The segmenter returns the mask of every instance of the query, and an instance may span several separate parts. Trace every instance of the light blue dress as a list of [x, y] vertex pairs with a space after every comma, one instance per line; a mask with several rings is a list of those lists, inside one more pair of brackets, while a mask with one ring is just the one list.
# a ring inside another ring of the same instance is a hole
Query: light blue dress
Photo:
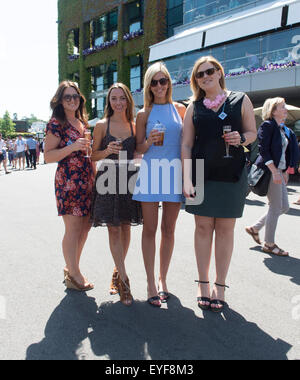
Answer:
[[146, 130], [147, 139], [151, 131], [157, 123], [163, 124], [166, 128], [164, 142], [163, 146], [156, 146], [152, 144], [147, 152], [144, 154], [134, 192], [133, 199], [137, 201], [146, 202], [181, 202], [185, 199], [182, 194], [182, 177], [181, 154], [182, 120], [174, 105], [169, 103], [162, 105], [154, 104], [148, 119]]

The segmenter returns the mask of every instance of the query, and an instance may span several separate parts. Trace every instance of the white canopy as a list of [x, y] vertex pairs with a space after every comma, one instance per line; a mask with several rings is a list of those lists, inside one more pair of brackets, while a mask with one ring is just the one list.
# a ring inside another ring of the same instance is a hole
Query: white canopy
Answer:
[[[251, 9], [216, 20], [206, 24], [201, 24], [200, 26], [192, 27], [179, 33], [172, 37], [150, 47], [150, 62], [151, 62], [185, 53], [191, 51], [247, 36], [281, 27], [282, 6], [286, 5], [290, 5], [291, 9], [297, 14], [297, 22], [300, 22], [300, 0], [282, 0], [258, 6]], [[204, 47], [202, 44], [204, 31], [206, 33]], [[288, 22], [293, 19], [289, 17]]]

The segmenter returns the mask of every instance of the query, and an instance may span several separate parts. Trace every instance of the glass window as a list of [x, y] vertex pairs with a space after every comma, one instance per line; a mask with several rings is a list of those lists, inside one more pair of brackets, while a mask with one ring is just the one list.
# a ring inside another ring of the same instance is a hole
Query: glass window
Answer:
[[101, 97], [96, 99], [97, 115], [98, 118], [102, 118], [104, 114], [104, 112], [106, 101], [106, 97]]
[[100, 17], [92, 22], [93, 34], [92, 42], [94, 46], [98, 46], [102, 44], [107, 41], [116, 40], [118, 39], [118, 11], [116, 10]]
[[67, 47], [68, 55], [72, 55], [80, 53], [79, 52], [79, 28], [73, 30], [71, 30], [68, 35], [67, 43]]
[[119, 38], [118, 37], [118, 10], [111, 12], [107, 15], [107, 41], [108, 41]]
[[129, 33], [137, 31], [143, 28], [144, 5], [144, 0], [139, 0], [129, 3], [126, 7], [126, 12], [128, 19], [128, 29]]
[[135, 56], [131, 57], [130, 58], [130, 88], [132, 92], [133, 92], [142, 88], [142, 79], [143, 65], [143, 61], [142, 56], [138, 55]]
[[137, 21], [139, 22], [136, 22], [130, 25], [129, 30], [130, 33], [138, 31], [141, 29], [141, 21]]
[[226, 73], [236, 73], [261, 67], [271, 63], [283, 64], [292, 61], [300, 62], [300, 26], [283, 31], [272, 33], [242, 41], [226, 44], [216, 47], [199, 50], [191, 52], [164, 60], [171, 75], [173, 83], [175, 83], [189, 79], [195, 62], [202, 56], [207, 55], [211, 55], [221, 62]]
[[168, 37], [169, 37], [174, 35], [174, 28], [183, 24], [183, 0], [168, 0], [167, 11], [167, 33]]
[[260, 42], [259, 38], [251, 39], [228, 45], [226, 45], [226, 49], [225, 54], [226, 60], [225, 71], [229, 72], [248, 70], [260, 67]]
[[96, 20], [94, 20], [92, 24], [93, 28], [93, 45], [96, 46], [100, 45], [104, 42], [105, 36], [106, 26], [107, 20], [106, 15], [104, 15], [102, 16]]
[[184, 0], [184, 24], [186, 24], [195, 21], [204, 19], [209, 16], [213, 16], [224, 13], [240, 7], [247, 6], [252, 3], [252, 6], [256, 6], [264, 0], [211, 0]]
[[116, 82], [117, 74], [117, 62], [113, 62], [107, 67], [105, 84], [104, 85], [105, 89], [107, 89]]

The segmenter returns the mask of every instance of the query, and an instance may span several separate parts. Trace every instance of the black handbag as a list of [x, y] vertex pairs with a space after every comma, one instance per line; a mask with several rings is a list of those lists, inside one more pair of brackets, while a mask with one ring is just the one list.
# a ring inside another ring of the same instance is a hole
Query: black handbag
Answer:
[[269, 169], [264, 170], [264, 169], [259, 168], [254, 164], [253, 164], [248, 175], [248, 184], [252, 192], [260, 196], [266, 196], [268, 192], [269, 185], [271, 178], [271, 173]]

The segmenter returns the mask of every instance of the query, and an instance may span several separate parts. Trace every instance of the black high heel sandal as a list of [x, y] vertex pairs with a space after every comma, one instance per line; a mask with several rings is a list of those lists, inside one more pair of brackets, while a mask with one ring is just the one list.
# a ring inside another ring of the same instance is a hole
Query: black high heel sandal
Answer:
[[[210, 307], [211, 311], [218, 313], [222, 311], [227, 304], [226, 302], [218, 299], [212, 299], [211, 301], [211, 305], [217, 305], [217, 307]], [[225, 288], [229, 288], [229, 286], [216, 283], [215, 284], [215, 285], [220, 287], [224, 287], [224, 291], [227, 289]]]
[[[198, 307], [203, 310], [208, 310], [210, 308], [211, 300], [210, 298], [206, 297], [197, 297], [197, 299]], [[209, 284], [209, 281], [203, 281], [195, 280], [196, 283], [205, 284]], [[209, 305], [203, 305], [199, 303], [202, 302], [209, 302]]]

